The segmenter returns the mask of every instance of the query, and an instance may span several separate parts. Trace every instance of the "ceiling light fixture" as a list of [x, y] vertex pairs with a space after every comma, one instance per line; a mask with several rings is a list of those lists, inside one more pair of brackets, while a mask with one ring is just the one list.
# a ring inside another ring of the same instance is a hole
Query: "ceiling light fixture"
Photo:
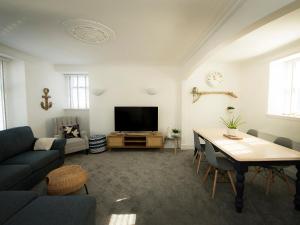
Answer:
[[115, 39], [115, 32], [110, 28], [98, 22], [90, 20], [82, 19], [72, 19], [70, 20], [65, 21], [62, 23], [65, 27], [67, 32], [74, 38], [78, 40], [88, 44], [95, 45], [100, 44], [106, 41]]

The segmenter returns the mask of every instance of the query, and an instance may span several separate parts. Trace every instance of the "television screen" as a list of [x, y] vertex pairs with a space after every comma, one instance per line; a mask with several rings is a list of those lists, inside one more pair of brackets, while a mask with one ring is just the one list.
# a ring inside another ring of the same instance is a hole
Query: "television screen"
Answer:
[[114, 111], [115, 117], [115, 131], [157, 131], [158, 129], [158, 107], [115, 107]]

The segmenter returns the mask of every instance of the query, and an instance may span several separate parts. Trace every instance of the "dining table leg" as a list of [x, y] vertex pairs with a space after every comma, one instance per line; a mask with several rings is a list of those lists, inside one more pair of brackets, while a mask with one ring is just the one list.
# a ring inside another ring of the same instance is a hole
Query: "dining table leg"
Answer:
[[243, 198], [244, 190], [245, 174], [248, 170], [248, 166], [240, 163], [238, 163], [235, 165], [236, 175], [236, 189], [237, 193], [235, 199], [235, 203], [236, 211], [239, 213], [241, 213], [243, 208]]
[[297, 178], [295, 183], [296, 185], [296, 191], [295, 195], [294, 200], [295, 209], [300, 211], [300, 164], [297, 164], [296, 166], [297, 170], [296, 177]]

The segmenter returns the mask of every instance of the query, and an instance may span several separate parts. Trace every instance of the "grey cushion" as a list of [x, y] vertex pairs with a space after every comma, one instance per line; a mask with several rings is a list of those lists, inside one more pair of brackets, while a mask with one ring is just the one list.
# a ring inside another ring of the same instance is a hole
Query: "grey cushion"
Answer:
[[32, 171], [29, 165], [0, 165], [0, 190], [6, 190], [12, 187], [16, 184], [30, 175]]
[[0, 224], [2, 224], [8, 220], [10, 218], [19, 211], [21, 210], [28, 204], [36, 198], [37, 198], [37, 194], [33, 192], [25, 191], [1, 191], [0, 194], [0, 202], [1, 200], [0, 209]]
[[94, 198], [87, 196], [44, 196], [38, 198], [27, 206], [4, 224], [5, 225], [76, 225], [91, 225], [95, 224], [95, 216], [96, 202]]
[[18, 154], [24, 152], [31, 150], [32, 150], [35, 142], [35, 139], [32, 132], [31, 128], [26, 126], [27, 127], [21, 127], [13, 128], [1, 131], [0, 132], [0, 141], [1, 145], [0, 152], [0, 161], [2, 161]]
[[57, 150], [51, 150], [47, 151], [29, 151], [18, 155], [3, 162], [3, 164], [29, 164], [32, 169], [33, 170], [37, 170], [42, 168], [46, 165], [59, 158], [59, 151]]

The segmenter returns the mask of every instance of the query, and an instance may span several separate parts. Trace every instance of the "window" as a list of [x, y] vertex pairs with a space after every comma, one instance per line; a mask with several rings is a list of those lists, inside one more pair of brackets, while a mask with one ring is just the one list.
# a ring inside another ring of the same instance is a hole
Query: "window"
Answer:
[[5, 103], [4, 82], [4, 61], [0, 59], [0, 130], [2, 130], [6, 129], [6, 124], [5, 107]]
[[89, 107], [89, 83], [88, 76], [89, 75], [85, 74], [80, 73], [82, 74], [65, 74], [66, 83], [67, 97], [67, 108], [74, 109], [88, 109]]
[[291, 56], [290, 56], [270, 63], [269, 91], [268, 114], [275, 115], [294, 117], [300, 117], [300, 54], [296, 54]]

